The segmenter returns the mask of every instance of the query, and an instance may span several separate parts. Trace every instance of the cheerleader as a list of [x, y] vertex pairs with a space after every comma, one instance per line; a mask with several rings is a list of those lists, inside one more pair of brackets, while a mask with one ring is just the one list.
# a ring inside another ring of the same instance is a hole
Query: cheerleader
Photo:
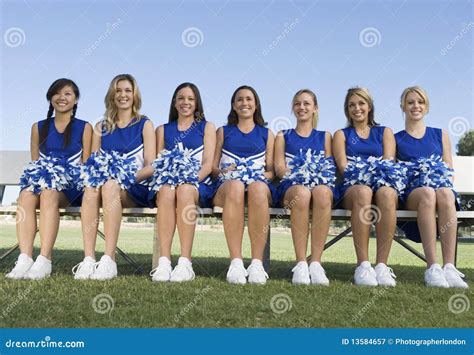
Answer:
[[[420, 86], [406, 88], [401, 95], [401, 108], [405, 116], [405, 130], [399, 132], [395, 135], [397, 144], [397, 157], [400, 161], [405, 162], [408, 169], [408, 178], [407, 187], [401, 199], [406, 209], [417, 211], [417, 228], [409, 228], [412, 233], [407, 233], [408, 236], [422, 242], [424, 251], [427, 261], [427, 269], [424, 276], [426, 285], [432, 287], [449, 287], [468, 288], [468, 284], [462, 279], [464, 275], [455, 268], [454, 263], [456, 244], [457, 217], [456, 212], [456, 194], [453, 189], [452, 181], [453, 177], [451, 146], [448, 134], [444, 130], [425, 126], [424, 117], [429, 111], [429, 102], [427, 94]], [[444, 261], [443, 269], [436, 261], [436, 238], [439, 231], [442, 253]], [[438, 216], [438, 229], [436, 223], [436, 212]]]
[[[90, 124], [75, 117], [80, 93], [76, 84], [71, 80], [62, 78], [53, 82], [47, 92], [46, 97], [49, 103], [47, 118], [34, 124], [31, 131], [31, 154], [32, 162], [28, 164], [20, 180], [21, 192], [18, 200], [17, 223], [17, 235], [21, 252], [14, 268], [6, 277], [13, 279], [42, 279], [50, 276], [52, 269], [52, 251], [58, 232], [60, 216], [59, 209], [69, 206], [80, 206], [82, 193], [74, 182], [78, 175], [78, 165], [90, 157], [92, 129]], [[34, 241], [37, 229], [36, 208], [40, 207], [39, 230], [41, 242], [40, 254], [34, 263], [32, 258]]]
[[[268, 276], [263, 267], [262, 262], [269, 222], [269, 207], [272, 202], [272, 186], [268, 183], [273, 177], [273, 158], [274, 136], [265, 126], [258, 95], [252, 87], [246, 86], [240, 86], [233, 94], [231, 100], [231, 108], [228, 118], [228, 124], [218, 129], [217, 134], [216, 152], [213, 167], [213, 176], [218, 179], [217, 190], [213, 200], [214, 204], [223, 208], [223, 225], [231, 260], [227, 275], [227, 282], [237, 284], [245, 284], [247, 275], [249, 283], [258, 284], [265, 284]], [[242, 258], [242, 241], [244, 229], [244, 207], [245, 195], [247, 195], [248, 207], [248, 229], [250, 238], [252, 259], [251, 264], [246, 271]]]
[[[157, 229], [160, 246], [160, 255], [158, 267], [150, 273], [153, 281], [166, 281], [179, 282], [192, 280], [195, 276], [191, 261], [191, 254], [196, 222], [196, 205], [203, 207], [209, 207], [212, 182], [210, 177], [216, 142], [215, 126], [205, 120], [203, 106], [198, 88], [193, 83], [183, 83], [176, 88], [171, 101], [168, 124], [159, 126], [156, 131], [158, 158], [152, 164], [154, 171], [150, 193], [158, 208], [156, 217]], [[177, 226], [180, 239], [181, 255], [176, 266], [173, 270], [170, 262], [172, 241]]]
[[[105, 280], [114, 278], [117, 274], [117, 266], [115, 260], [115, 252], [121, 224], [122, 208], [139, 207], [148, 207], [148, 188], [145, 181], [152, 173], [144, 168], [150, 165], [156, 154], [156, 148], [154, 131], [152, 123], [147, 117], [140, 115], [139, 110], [141, 106], [141, 96], [135, 79], [130, 74], [122, 74], [115, 77], [110, 84], [105, 100], [106, 110], [104, 120], [95, 125], [92, 146], [93, 153], [86, 163], [81, 175], [82, 183], [85, 187], [81, 211], [81, 219], [85, 256], [84, 260], [72, 269], [76, 279], [86, 279]], [[102, 203], [104, 213], [105, 251], [99, 262], [95, 263], [95, 251], [96, 239], [99, 217], [99, 208]]]
[[[375, 286], [396, 286], [395, 276], [391, 268], [387, 267], [387, 262], [396, 226], [396, 213], [398, 194], [404, 187], [403, 180], [403, 173], [393, 161], [395, 154], [395, 141], [394, 136], [390, 128], [377, 125], [374, 119], [374, 108], [373, 101], [367, 89], [363, 88], [350, 88], [346, 96], [344, 106], [348, 127], [336, 132], [334, 136], [333, 146], [334, 156], [339, 170], [344, 176], [343, 184], [339, 188], [343, 207], [351, 211], [351, 224], [358, 265], [355, 271], [354, 280], [356, 285]], [[376, 267], [374, 271], [368, 259], [368, 250], [370, 227], [375, 222], [377, 245]]]
[[[292, 105], [292, 111], [297, 119], [296, 128], [278, 132], [275, 142], [275, 171], [277, 176], [282, 179], [278, 189], [279, 202], [286, 208], [291, 210], [291, 229], [297, 262], [293, 270], [293, 284], [304, 284], [329, 285], [329, 281], [320, 262], [331, 220], [331, 211], [335, 178], [335, 165], [331, 153], [331, 133], [316, 130], [318, 115], [318, 107], [316, 95], [310, 90], [304, 89], [297, 92], [293, 98]], [[309, 214], [310, 206], [312, 207], [311, 244], [311, 262], [308, 268], [306, 257], [309, 229]]]

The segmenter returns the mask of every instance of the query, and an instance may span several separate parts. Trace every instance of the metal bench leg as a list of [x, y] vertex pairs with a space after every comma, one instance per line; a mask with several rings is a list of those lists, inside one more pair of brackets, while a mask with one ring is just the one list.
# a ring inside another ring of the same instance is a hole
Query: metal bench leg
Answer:
[[397, 236], [394, 236], [394, 240], [398, 243], [403, 247], [425, 262], [427, 262], [427, 261], [423, 254], [419, 253], [418, 251]]
[[[138, 274], [142, 274], [143, 272], [143, 267], [134, 260], [118, 247], [116, 247], [116, 252], [124, 258], [128, 263], [134, 267], [135, 267], [135, 273]], [[105, 240], [105, 235], [99, 230], [98, 229], [98, 233], [100, 237], [104, 240]]]
[[267, 273], [269, 272], [270, 264], [270, 247], [271, 229], [269, 225], [268, 228], [267, 237], [266, 241], [263, 258], [263, 266]]
[[[341, 239], [350, 233], [351, 233], [352, 229], [353, 228], [349, 227], [348, 228], [338, 235], [325, 244], [323, 251], [324, 250], [325, 250], [332, 246], [333, 245]], [[307, 258], [306, 260], [309, 262], [310, 262], [312, 255], [310, 254]]]
[[18, 243], [15, 245], [4, 253], [4, 254], [0, 256], [0, 262], [2, 261], [12, 253], [18, 249], [19, 247], [19, 243]]
[[153, 247], [152, 266], [152, 270], [158, 266], [158, 262], [160, 255], [160, 247], [159, 238], [157, 230], [157, 225], [155, 221], [154, 225], [153, 242]]
[[458, 242], [459, 225], [459, 223], [457, 223], [456, 230], [456, 239], [455, 248], [454, 263], [455, 268], [457, 264], [457, 258]]

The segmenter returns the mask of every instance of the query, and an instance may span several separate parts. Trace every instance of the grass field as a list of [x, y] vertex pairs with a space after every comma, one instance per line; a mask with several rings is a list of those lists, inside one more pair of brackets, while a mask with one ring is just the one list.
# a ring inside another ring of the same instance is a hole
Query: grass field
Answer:
[[[52, 278], [40, 281], [13, 281], [4, 278], [4, 273], [10, 270], [18, 254], [14, 253], [0, 264], [0, 327], [303, 327], [471, 327], [474, 323], [474, 307], [468, 308], [473, 299], [472, 291], [457, 289], [428, 289], [423, 284], [424, 263], [394, 243], [389, 263], [397, 275], [398, 286], [392, 289], [355, 287], [352, 283], [355, 259], [351, 238], [345, 238], [325, 252], [323, 256], [324, 266], [331, 283], [329, 287], [295, 286], [291, 285], [291, 269], [294, 265], [294, 253], [289, 232], [272, 233], [270, 280], [265, 286], [248, 285], [240, 286], [226, 284], [225, 277], [229, 261], [224, 236], [221, 230], [198, 231], [195, 240], [193, 264], [197, 276], [193, 282], [182, 284], [152, 283], [148, 275], [133, 275], [133, 269], [118, 256], [119, 278], [105, 282], [79, 282], [72, 279], [71, 268], [82, 259], [82, 242], [79, 226], [61, 226], [55, 250]], [[151, 267], [152, 229], [124, 226], [118, 244], [149, 271]], [[474, 278], [474, 244], [460, 244], [458, 252], [458, 266], [470, 281]], [[14, 224], [2, 224], [0, 228], [0, 254], [16, 242]], [[250, 256], [248, 237], [244, 236], [244, 257]], [[371, 260], [375, 259], [375, 240], [371, 240], [370, 250]], [[173, 263], [176, 263], [179, 244], [176, 236]], [[98, 240], [99, 254], [103, 247], [103, 240]]]

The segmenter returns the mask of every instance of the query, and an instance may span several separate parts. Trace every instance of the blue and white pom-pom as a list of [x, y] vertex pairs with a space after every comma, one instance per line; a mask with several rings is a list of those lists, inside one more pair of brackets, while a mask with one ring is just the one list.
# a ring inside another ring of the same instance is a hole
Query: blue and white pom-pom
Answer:
[[265, 171], [264, 163], [258, 161], [250, 160], [243, 158], [237, 160], [233, 163], [227, 163], [221, 164], [221, 170], [227, 171], [220, 176], [221, 181], [226, 180], [238, 180], [243, 182], [245, 186], [247, 186], [254, 182], [258, 181], [269, 182], [264, 175]]
[[348, 157], [348, 164], [344, 173], [344, 185], [351, 186], [358, 184], [369, 186], [374, 190], [376, 190], [384, 186], [395, 188], [398, 194], [402, 194], [406, 187], [406, 173], [407, 169], [402, 165], [391, 160], [371, 156], [370, 158], [352, 157]]
[[331, 156], [326, 158], [322, 150], [318, 155], [309, 148], [306, 152], [300, 150], [299, 154], [295, 155], [288, 163], [289, 172], [284, 176], [283, 180], [291, 180], [294, 186], [296, 184], [305, 186], [311, 189], [318, 185], [326, 185], [329, 187], [334, 188], [336, 179], [335, 175], [336, 171], [334, 160]]
[[344, 181], [343, 185], [349, 186], [358, 185], [364, 185], [371, 186], [372, 176], [371, 166], [366, 159], [359, 157], [354, 157], [348, 156], [348, 163], [344, 172]]
[[135, 176], [138, 168], [134, 157], [126, 157], [115, 151], [106, 152], [104, 151], [99, 151], [92, 154], [84, 165], [82, 165], [79, 185], [82, 187], [90, 187], [99, 188], [110, 179], [115, 180], [123, 189], [127, 189], [135, 183]]
[[408, 176], [409, 186], [416, 188], [417, 187], [424, 186], [431, 187], [435, 189], [442, 187], [453, 187], [452, 178], [454, 170], [451, 168], [443, 161], [441, 156], [437, 155], [433, 155], [428, 158], [420, 158], [413, 162], [404, 162], [408, 170]]
[[198, 188], [199, 186], [199, 180], [198, 176], [200, 168], [200, 162], [195, 158], [191, 156], [192, 150], [186, 149], [181, 149], [177, 146], [172, 150], [163, 150], [152, 164], [154, 171], [150, 184], [151, 189], [158, 192], [162, 186], [167, 185], [174, 187], [176, 187], [182, 184], [191, 184]]
[[65, 158], [56, 158], [47, 156], [31, 162], [26, 167], [20, 178], [20, 185], [22, 190], [25, 189], [33, 192], [37, 194], [41, 193], [43, 190], [48, 189], [59, 191], [68, 189], [72, 186], [73, 178], [69, 175], [70, 169], [69, 164]]
[[[373, 170], [371, 186], [375, 191], [384, 186], [394, 188], [398, 194], [402, 194], [406, 187], [407, 179], [407, 168], [401, 164], [391, 160], [379, 158], [374, 158], [371, 163], [373, 166]], [[372, 157], [368, 159], [370, 161]]]

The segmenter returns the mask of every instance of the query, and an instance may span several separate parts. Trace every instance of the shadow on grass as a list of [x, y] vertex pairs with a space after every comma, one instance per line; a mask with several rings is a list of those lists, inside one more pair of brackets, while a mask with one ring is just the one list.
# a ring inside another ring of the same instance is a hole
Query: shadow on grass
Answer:
[[[195, 257], [193, 260], [193, 267], [197, 277], [208, 277], [220, 280], [225, 281], [227, 271], [229, 264], [229, 259], [221, 257]], [[84, 258], [81, 250], [60, 250], [54, 252], [53, 270], [53, 274], [72, 275], [71, 269]], [[354, 271], [356, 264], [325, 262], [323, 265], [326, 271], [327, 276], [331, 281], [352, 282]], [[413, 283], [418, 284], [423, 283], [424, 267], [401, 265], [391, 265], [397, 276], [397, 280], [406, 283]], [[270, 264], [269, 276], [271, 280], [278, 280], [291, 282], [292, 274], [291, 270], [295, 262], [272, 260]], [[129, 256], [144, 268], [141, 276], [147, 276], [151, 269], [151, 255], [144, 253], [130, 253]], [[135, 267], [130, 264], [118, 254], [116, 259], [118, 264], [119, 274], [123, 276], [129, 276], [137, 274]], [[7, 273], [13, 267], [19, 251], [16, 251], [0, 262], [0, 273]], [[463, 270], [467, 278], [472, 280], [474, 273], [473, 269]], [[174, 266], [177, 262], [178, 256], [172, 255], [172, 262]], [[250, 259], [245, 259], [244, 262], [247, 267], [250, 263]], [[6, 252], [8, 249], [0, 249], [0, 255]], [[39, 249], [34, 249], [34, 255], [39, 255]]]

